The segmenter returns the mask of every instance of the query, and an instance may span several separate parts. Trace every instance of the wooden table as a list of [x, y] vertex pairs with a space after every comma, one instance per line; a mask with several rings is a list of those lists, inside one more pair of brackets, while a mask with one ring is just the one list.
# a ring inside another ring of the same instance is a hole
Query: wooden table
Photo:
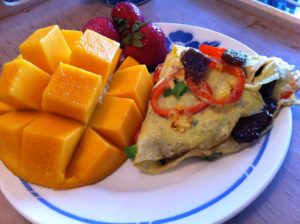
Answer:
[[[254, 15], [229, 5], [226, 1], [210, 0], [152, 0], [141, 6], [147, 20], [188, 24], [208, 28], [228, 35], [244, 43], [262, 55], [270, 56], [275, 55], [284, 59], [300, 68], [300, 47], [299, 34], [262, 20]], [[288, 224], [300, 223], [300, 153], [298, 149], [300, 142], [300, 107], [293, 107], [293, 133], [288, 154], [279, 172], [272, 182], [256, 200], [238, 215], [227, 222], [227, 224], [242, 223], [252, 224], [257, 223], [283, 223]], [[64, 29], [80, 29], [89, 18], [97, 16], [109, 16], [111, 9], [99, 1], [75, 0], [64, 1], [56, 0], [50, 0], [39, 4], [15, 15], [0, 19], [0, 66], [18, 55], [18, 45], [35, 29], [57, 23]], [[0, 223], [20, 224], [29, 223], [17, 213], [0, 192]]]

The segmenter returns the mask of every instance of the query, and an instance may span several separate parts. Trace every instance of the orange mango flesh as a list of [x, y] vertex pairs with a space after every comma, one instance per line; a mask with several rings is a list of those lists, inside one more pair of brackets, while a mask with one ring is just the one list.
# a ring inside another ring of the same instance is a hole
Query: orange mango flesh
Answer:
[[20, 176], [28, 181], [38, 184], [42, 184], [49, 187], [56, 188], [64, 181], [66, 169], [84, 130], [84, 126], [78, 122], [54, 115], [45, 113], [41, 115], [25, 128], [23, 132], [23, 137], [20, 166]]
[[[134, 133], [140, 128], [147, 105], [148, 98], [146, 99], [145, 95], [149, 96], [153, 85], [152, 80], [145, 66], [135, 66], [139, 64], [132, 58], [126, 58], [120, 66], [116, 75], [112, 75], [119, 61], [121, 50], [118, 43], [92, 31], [88, 30], [83, 34], [79, 31], [67, 30], [60, 31], [59, 26], [51, 26], [36, 31], [20, 45], [21, 54], [14, 60], [4, 65], [2, 77], [0, 77], [0, 127], [0, 160], [16, 175], [32, 183], [56, 189], [67, 189], [91, 184], [104, 178], [117, 169], [126, 159], [123, 148], [132, 144]], [[111, 92], [117, 96], [106, 96], [103, 103], [98, 101], [105, 83], [113, 77]], [[37, 112], [22, 111], [18, 109], [33, 109]], [[129, 82], [129, 87], [125, 82], [126, 78]]]
[[120, 45], [119, 43], [97, 33], [91, 30], [86, 30], [79, 41], [75, 42], [72, 49], [72, 53], [70, 59], [70, 64], [100, 75], [102, 76], [103, 84], [105, 84], [116, 67], [118, 61], [121, 54]]
[[77, 41], [79, 41], [82, 35], [82, 32], [77, 30], [63, 30], [61, 31], [70, 49], [72, 50], [74, 42]]
[[2, 115], [9, 112], [14, 110], [15, 109], [6, 104], [0, 101], [0, 115]]
[[86, 123], [88, 122], [97, 103], [99, 97], [101, 93], [102, 85], [101, 77], [97, 75], [92, 73], [64, 63], [60, 63], [49, 84], [44, 92], [43, 96], [42, 107], [44, 111], [51, 112], [65, 116]]
[[135, 66], [140, 64], [133, 58], [129, 56], [128, 55], [118, 68], [117, 71], [130, 67]]
[[4, 115], [0, 116], [0, 158], [13, 173], [18, 174], [20, 157], [21, 152], [22, 136], [22, 132], [24, 128], [38, 116], [38, 113], [32, 112], [18, 111], [20, 112], [11, 112]]
[[23, 58], [29, 61], [48, 73], [52, 74], [56, 69], [57, 65], [61, 62], [68, 62], [71, 52], [71, 51], [58, 25], [53, 25], [55, 26], [51, 26], [37, 30], [22, 43], [19, 48]]
[[143, 117], [135, 103], [132, 99], [120, 98], [110, 96], [106, 96], [102, 104], [98, 104], [96, 110], [90, 123], [90, 126], [101, 135], [118, 147], [122, 149], [132, 144], [134, 134], [138, 129], [143, 121]]
[[87, 128], [84, 135], [72, 160], [68, 168], [67, 177], [63, 185], [63, 188], [76, 187], [83, 186], [89, 184], [91, 184], [103, 179], [117, 169], [127, 158], [124, 152], [117, 148], [95, 132], [91, 128]]
[[148, 100], [150, 96], [151, 91], [153, 87], [153, 82], [150, 74], [147, 69], [145, 65], [139, 65], [119, 70], [115, 73], [108, 92], [108, 95], [112, 96], [125, 98], [129, 98], [133, 99], [136, 103], [142, 114], [145, 115], [147, 110]]
[[20, 109], [34, 109], [39, 110], [41, 107], [41, 101], [43, 92], [50, 80], [50, 75], [40, 69], [31, 63], [23, 59], [16, 59], [10, 62], [9, 62], [4, 65], [2, 74], [0, 78], [0, 100], [9, 105], [15, 108]]

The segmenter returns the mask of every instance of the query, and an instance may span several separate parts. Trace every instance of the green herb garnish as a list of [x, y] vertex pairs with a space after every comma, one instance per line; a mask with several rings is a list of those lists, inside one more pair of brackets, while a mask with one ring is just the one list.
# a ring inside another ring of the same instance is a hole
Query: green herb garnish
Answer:
[[206, 156], [202, 157], [203, 159], [208, 161], [212, 161], [222, 156], [224, 154], [222, 152], [218, 151], [213, 151], [211, 154]]
[[172, 89], [166, 89], [163, 94], [165, 98], [166, 97], [167, 97], [173, 94], [173, 93]]
[[188, 88], [184, 81], [178, 81], [175, 86], [172, 90], [173, 95], [178, 98], [182, 96], [183, 94], [187, 92]]
[[137, 147], [135, 143], [134, 145], [133, 145], [126, 147], [125, 147], [124, 151], [128, 158], [133, 159], [135, 158], [137, 151]]

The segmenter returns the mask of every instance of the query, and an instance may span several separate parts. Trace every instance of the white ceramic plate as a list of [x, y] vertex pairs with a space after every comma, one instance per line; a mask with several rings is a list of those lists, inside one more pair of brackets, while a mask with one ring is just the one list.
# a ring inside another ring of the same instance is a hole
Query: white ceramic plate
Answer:
[[[232, 154], [213, 162], [208, 162], [195, 159], [191, 159], [170, 171], [159, 175], [151, 176], [142, 173], [132, 166], [132, 162], [128, 160], [121, 168], [103, 181], [93, 185], [71, 190], [57, 191], [33, 185], [21, 180], [10, 173], [4, 166], [0, 163], [0, 186], [2, 191], [12, 205], [29, 220], [34, 223], [53, 224], [80, 224], [84, 223], [97, 224], [151, 223], [155, 224], [166, 223], [178, 223], [182, 224], [201, 223], [222, 223], [239, 212], [255, 199], [267, 186], [277, 172], [287, 152], [291, 134], [291, 114], [290, 109], [282, 109], [271, 131], [257, 143], [238, 153]], [[256, 54], [251, 49], [239, 42], [219, 33], [202, 28], [183, 25], [160, 23], [169, 39], [169, 43], [175, 42], [193, 46], [205, 41], [211, 44], [242, 50], [251, 54]]]

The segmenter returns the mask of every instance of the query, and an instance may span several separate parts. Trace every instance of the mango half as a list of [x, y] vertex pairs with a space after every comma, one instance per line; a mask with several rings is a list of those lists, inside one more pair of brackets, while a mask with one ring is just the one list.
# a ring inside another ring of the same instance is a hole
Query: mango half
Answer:
[[[66, 189], [78, 187], [94, 183], [105, 178], [121, 166], [127, 158], [123, 149], [133, 143], [133, 136], [143, 121], [147, 106], [148, 99], [153, 86], [151, 76], [144, 65], [139, 65], [132, 57], [126, 60], [116, 74], [114, 74], [121, 54], [120, 44], [88, 29], [83, 35], [80, 31], [68, 30], [61, 31], [59, 26], [55, 25], [37, 30], [20, 45], [21, 54], [14, 60], [5, 64], [0, 79], [0, 158], [7, 168], [16, 175], [31, 183], [56, 189]], [[103, 91], [104, 85], [111, 86], [110, 95]], [[123, 89], [126, 79], [131, 84]]]

